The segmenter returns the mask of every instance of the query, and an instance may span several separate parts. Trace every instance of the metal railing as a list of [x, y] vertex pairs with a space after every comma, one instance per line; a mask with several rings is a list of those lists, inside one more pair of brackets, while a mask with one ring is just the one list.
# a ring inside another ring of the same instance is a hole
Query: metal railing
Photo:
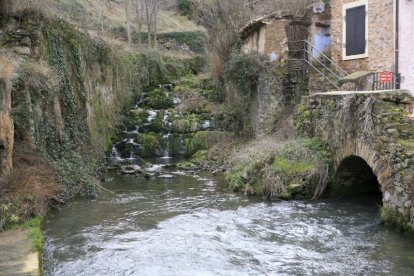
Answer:
[[400, 76], [400, 75], [393, 72], [376, 72], [378, 73], [373, 73], [372, 78], [372, 90], [391, 90], [396, 89], [397, 85], [398, 82], [399, 84]]
[[[322, 76], [325, 79], [323, 80], [328, 82], [337, 89], [340, 90], [340, 86], [338, 83], [339, 80], [348, 75], [349, 74], [345, 71], [329, 57], [315, 47], [309, 42], [305, 40], [295, 41], [289, 42], [289, 61], [298, 61], [303, 63], [310, 67]], [[314, 50], [318, 55], [316, 58], [314, 54]]]

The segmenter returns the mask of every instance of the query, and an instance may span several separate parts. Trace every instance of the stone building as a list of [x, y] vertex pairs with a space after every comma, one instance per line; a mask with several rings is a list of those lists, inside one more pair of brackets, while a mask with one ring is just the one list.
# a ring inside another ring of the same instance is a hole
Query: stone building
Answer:
[[[380, 72], [384, 71], [399, 72], [401, 75], [401, 88], [405, 89], [409, 89], [414, 93], [414, 54], [412, 45], [414, 45], [414, 0], [331, 0], [332, 18], [332, 54], [333, 60], [349, 73], [360, 71], [369, 71]], [[398, 45], [397, 42], [397, 33], [399, 33]], [[399, 21], [399, 25], [397, 29], [397, 25], [397, 21]]]
[[254, 52], [269, 55], [272, 61], [279, 61], [288, 56], [288, 36], [286, 30], [291, 21], [288, 16], [283, 16], [280, 14], [273, 14], [273, 15], [262, 17], [252, 21], [243, 28], [240, 33], [242, 40], [242, 49], [245, 53]]
[[242, 49], [245, 53], [252, 52], [268, 55], [272, 61], [283, 61], [288, 57], [289, 49], [301, 48], [305, 45], [299, 44], [289, 44], [289, 42], [304, 40], [309, 41], [312, 46], [306, 45], [306, 47], [316, 59], [322, 53], [330, 52], [331, 44], [331, 33], [330, 23], [331, 19], [330, 12], [330, 8], [323, 3], [316, 3], [300, 18], [296, 18], [292, 15], [283, 15], [280, 12], [253, 20], [241, 30], [242, 45]]

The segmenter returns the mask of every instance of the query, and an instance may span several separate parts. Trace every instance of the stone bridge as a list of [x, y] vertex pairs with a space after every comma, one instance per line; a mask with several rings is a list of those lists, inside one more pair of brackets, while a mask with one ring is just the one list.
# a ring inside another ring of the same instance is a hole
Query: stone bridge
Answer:
[[321, 139], [324, 142], [331, 153], [333, 158], [332, 171], [332, 181], [325, 190], [325, 195], [337, 196], [370, 193], [376, 191], [382, 193], [383, 207], [381, 213], [384, 223], [410, 231], [414, 231], [414, 119], [413, 115], [414, 107], [414, 99], [409, 91], [398, 91], [350, 92], [337, 92], [319, 93], [303, 98], [302, 103], [297, 108], [295, 119], [295, 126], [300, 135]]

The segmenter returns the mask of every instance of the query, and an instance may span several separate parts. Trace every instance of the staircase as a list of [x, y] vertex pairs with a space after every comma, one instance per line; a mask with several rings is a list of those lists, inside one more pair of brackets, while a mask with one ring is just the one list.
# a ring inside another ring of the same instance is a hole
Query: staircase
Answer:
[[[330, 58], [313, 46], [312, 44], [305, 40], [289, 42], [289, 66], [294, 70], [302, 70], [303, 74], [307, 74], [309, 77], [311, 86], [309, 90], [313, 90], [321, 92], [321, 90], [333, 90], [331, 89], [341, 90], [339, 82], [342, 78], [348, 75], [343, 69]], [[316, 58], [315, 54], [319, 55]]]

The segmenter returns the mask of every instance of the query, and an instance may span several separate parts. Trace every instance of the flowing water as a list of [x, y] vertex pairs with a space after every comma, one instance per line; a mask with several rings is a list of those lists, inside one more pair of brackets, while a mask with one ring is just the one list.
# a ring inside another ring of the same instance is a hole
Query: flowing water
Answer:
[[332, 200], [316, 202], [264, 202], [236, 195], [226, 190], [223, 177], [208, 175], [186, 175], [181, 172], [167, 170], [155, 165], [150, 171], [163, 170], [160, 175], [148, 180], [140, 177], [109, 174], [105, 187], [115, 193], [103, 192], [97, 200], [79, 199], [50, 213], [44, 223], [45, 244], [43, 254], [44, 275], [316, 275], [414, 275], [414, 241], [400, 233], [387, 229], [380, 224], [379, 209], [375, 198], [336, 201]]

